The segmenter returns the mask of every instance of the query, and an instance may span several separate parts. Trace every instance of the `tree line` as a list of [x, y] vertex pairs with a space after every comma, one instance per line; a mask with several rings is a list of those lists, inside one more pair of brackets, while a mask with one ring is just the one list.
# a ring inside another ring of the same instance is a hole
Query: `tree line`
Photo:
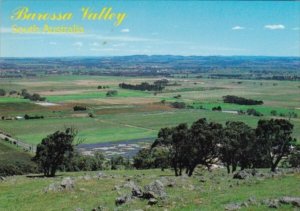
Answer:
[[241, 97], [230, 95], [225, 95], [227, 96], [223, 96], [223, 102], [226, 103], [230, 103], [242, 105], [262, 105], [263, 103], [263, 101], [259, 100], [248, 99]]
[[142, 82], [141, 84], [131, 85], [133, 84], [120, 83], [119, 86], [120, 88], [127, 89], [135, 90], [146, 91], [162, 91], [164, 89], [168, 82], [168, 80], [161, 79], [163, 80], [158, 80], [151, 84], [147, 82]]
[[157, 138], [149, 149], [143, 149], [134, 157], [134, 166], [139, 169], [146, 168], [173, 168], [176, 176], [182, 175], [183, 172], [191, 176], [198, 165], [204, 165], [210, 170], [213, 164], [220, 164], [226, 167], [228, 173], [235, 172], [239, 166], [241, 169], [252, 168], [269, 168], [274, 172], [278, 165], [283, 158], [294, 153], [293, 147], [297, 141], [292, 137], [293, 126], [289, 121], [282, 119], [260, 120], [255, 129], [242, 122], [229, 121], [224, 125], [214, 122], [209, 122], [204, 118], [202, 118], [192, 124], [189, 128], [187, 124], [179, 124], [178, 126], [170, 128], [162, 128], [159, 132]]

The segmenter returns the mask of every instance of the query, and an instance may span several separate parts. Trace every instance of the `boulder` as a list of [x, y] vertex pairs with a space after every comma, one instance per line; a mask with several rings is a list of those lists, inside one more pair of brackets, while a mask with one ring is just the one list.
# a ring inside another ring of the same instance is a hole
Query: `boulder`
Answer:
[[161, 198], [165, 198], [167, 195], [165, 191], [165, 189], [163, 184], [160, 180], [156, 180], [150, 184], [145, 186], [143, 191], [147, 193], [152, 192], [156, 195]]
[[242, 180], [250, 178], [256, 175], [257, 173], [258, 172], [254, 169], [247, 169], [239, 171], [233, 175], [233, 178], [236, 179], [242, 179]]
[[157, 199], [153, 198], [151, 198], [150, 200], [149, 198], [148, 205], [152, 205], [150, 206], [157, 204], [158, 203]]
[[267, 199], [269, 200], [264, 200], [263, 203], [264, 204], [270, 208], [275, 208], [275, 209], [279, 208], [280, 204], [279, 205], [279, 200], [275, 199]]
[[73, 190], [74, 188], [74, 181], [69, 177], [64, 178], [61, 182], [60, 185], [64, 190]]
[[225, 205], [225, 210], [232, 211], [240, 210], [241, 209], [241, 205], [237, 203], [233, 203]]
[[154, 192], [150, 191], [146, 191], [142, 193], [144, 194], [143, 195], [142, 198], [147, 199], [155, 198], [155, 199], [159, 198], [158, 195], [157, 196]]
[[300, 207], [300, 197], [283, 197], [279, 199], [279, 202], [283, 204], [292, 204], [293, 206]]
[[115, 200], [115, 204], [118, 206], [126, 203], [130, 201], [131, 200], [131, 196], [127, 195], [125, 196], [117, 197]]

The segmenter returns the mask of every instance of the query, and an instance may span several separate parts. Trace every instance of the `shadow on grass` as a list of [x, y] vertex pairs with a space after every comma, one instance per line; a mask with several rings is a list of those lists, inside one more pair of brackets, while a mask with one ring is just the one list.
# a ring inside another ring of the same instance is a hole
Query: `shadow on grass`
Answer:
[[48, 177], [43, 175], [43, 174], [40, 174], [36, 175], [26, 175], [27, 178], [59, 178], [64, 176], [62, 174], [58, 175], [53, 176], [55, 177], [49, 177], [51, 176]]

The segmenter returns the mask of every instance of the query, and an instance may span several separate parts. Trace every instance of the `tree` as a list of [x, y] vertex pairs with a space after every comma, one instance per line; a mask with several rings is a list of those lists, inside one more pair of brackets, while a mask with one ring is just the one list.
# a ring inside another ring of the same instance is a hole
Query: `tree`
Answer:
[[300, 145], [297, 145], [290, 156], [289, 160], [288, 160], [291, 167], [298, 168], [300, 167]]
[[256, 129], [257, 144], [257, 148], [260, 149], [261, 153], [266, 154], [270, 167], [271, 167], [271, 171], [275, 172], [276, 168], [283, 157], [289, 155], [291, 151], [292, 147], [296, 140], [292, 138], [293, 126], [290, 122], [284, 119], [272, 119], [270, 120], [259, 120], [258, 125]]
[[48, 177], [54, 177], [59, 166], [63, 164], [66, 159], [70, 159], [73, 156], [74, 148], [73, 142], [76, 135], [76, 133], [73, 128], [69, 128], [62, 132], [58, 131], [50, 135], [43, 139], [41, 143], [37, 147], [36, 154], [33, 160], [37, 162], [39, 166], [43, 171], [44, 175]]
[[133, 158], [133, 166], [137, 169], [145, 169], [154, 168], [154, 160], [151, 154], [151, 149], [147, 148], [142, 148]]
[[193, 123], [190, 129], [190, 140], [187, 147], [190, 149], [188, 155], [188, 164], [186, 173], [190, 176], [192, 175], [194, 170], [196, 166], [200, 164], [205, 166], [210, 170], [211, 165], [215, 162], [218, 156], [218, 145], [222, 136], [222, 125], [214, 122], [208, 123], [206, 119], [204, 117]]
[[6, 91], [4, 89], [0, 89], [0, 96], [5, 96], [6, 95]]

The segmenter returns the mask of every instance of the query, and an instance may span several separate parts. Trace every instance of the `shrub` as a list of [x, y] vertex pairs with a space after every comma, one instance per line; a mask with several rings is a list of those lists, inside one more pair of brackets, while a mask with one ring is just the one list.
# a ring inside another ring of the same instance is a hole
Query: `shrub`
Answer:
[[73, 107], [73, 110], [76, 111], [84, 111], [88, 109], [84, 106], [77, 105]]
[[224, 103], [232, 103], [242, 105], [262, 105], [263, 103], [263, 101], [259, 100], [246, 99], [246, 98], [234, 96], [232, 95], [226, 95], [228, 96], [223, 96], [223, 99]]
[[0, 89], [0, 96], [5, 96], [6, 95], [6, 91], [4, 89]]
[[214, 107], [213, 106], [212, 111], [222, 111], [222, 110], [221, 106], [216, 106], [218, 107]]
[[171, 106], [178, 109], [182, 109], [186, 108], [186, 104], [183, 102], [175, 102], [171, 103]]
[[107, 92], [106, 95], [108, 97], [112, 97], [117, 95], [118, 93], [119, 92], [115, 90], [111, 90]]

